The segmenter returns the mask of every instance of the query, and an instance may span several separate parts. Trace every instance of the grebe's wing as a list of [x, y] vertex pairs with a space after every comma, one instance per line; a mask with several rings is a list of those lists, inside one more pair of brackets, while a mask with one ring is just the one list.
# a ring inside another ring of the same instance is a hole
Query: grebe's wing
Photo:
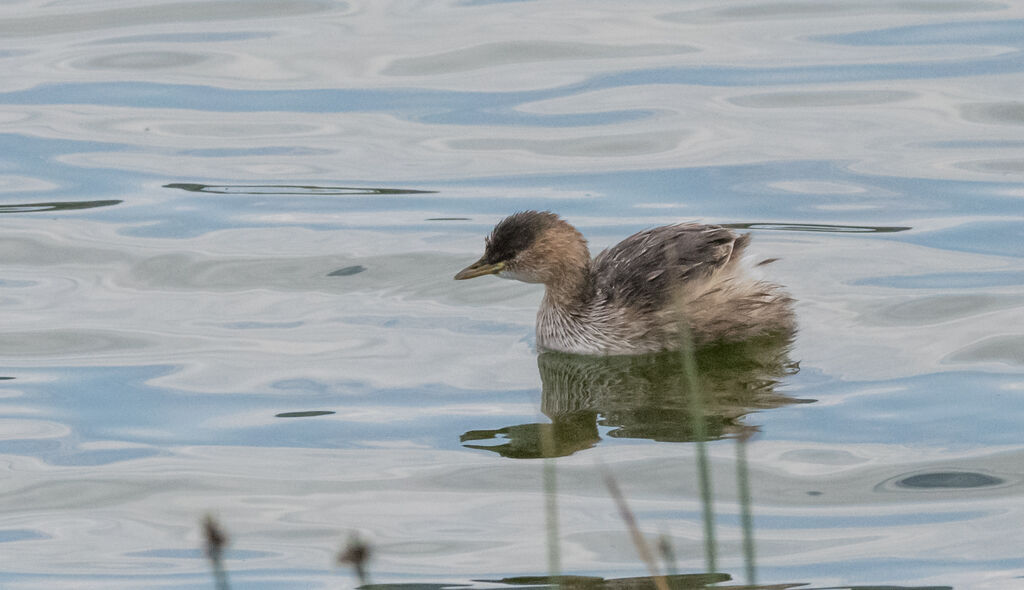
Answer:
[[636, 233], [614, 246], [601, 252], [595, 259], [593, 264], [595, 286], [599, 294], [615, 304], [631, 306], [640, 309], [657, 308], [665, 304], [681, 284], [696, 279], [705, 278], [736, 261], [749, 241], [749, 235], [738, 235], [726, 228], [696, 224], [680, 224], [658, 227]]

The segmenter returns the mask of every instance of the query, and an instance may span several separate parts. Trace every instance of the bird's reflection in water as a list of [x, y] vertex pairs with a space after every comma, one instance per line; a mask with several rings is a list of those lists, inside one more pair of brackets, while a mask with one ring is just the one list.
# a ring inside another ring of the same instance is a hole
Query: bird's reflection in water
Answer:
[[[494, 430], [473, 430], [462, 435], [461, 440], [467, 448], [489, 450], [511, 458], [533, 458], [567, 456], [600, 442], [599, 427], [609, 428], [605, 435], [616, 438], [647, 439], [666, 442], [689, 442], [697, 440], [701, 430], [708, 440], [744, 435], [756, 427], [744, 422], [743, 417], [755, 411], [814, 400], [799, 400], [774, 391], [780, 380], [798, 370], [798, 364], [789, 359], [790, 337], [778, 337], [705, 347], [695, 352], [691, 365], [680, 351], [647, 355], [595, 357], [546, 352], [538, 356], [538, 365], [542, 382], [542, 411], [551, 420], [551, 424], [522, 424]], [[702, 423], [696, 423], [692, 396], [695, 387], [699, 388]], [[472, 444], [480, 441], [501, 441], [495, 445]]]

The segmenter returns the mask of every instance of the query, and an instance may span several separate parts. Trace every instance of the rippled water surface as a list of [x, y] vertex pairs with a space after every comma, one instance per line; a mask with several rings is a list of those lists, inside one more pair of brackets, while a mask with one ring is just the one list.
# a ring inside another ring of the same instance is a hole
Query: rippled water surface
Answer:
[[[201, 549], [199, 519], [213, 512], [232, 538], [224, 564], [237, 588], [337, 588], [357, 582], [333, 560], [351, 530], [372, 543], [371, 580], [380, 584], [512, 586], [541, 582], [554, 558], [547, 540], [556, 535], [560, 572], [629, 587], [648, 574], [602, 478], [611, 472], [647, 538], [669, 540], [676, 587], [728, 584], [995, 589], [1024, 588], [1024, 98], [1024, 3], [959, 0], [640, 3], [453, 0], [446, 2], [21, 0], [0, 5], [0, 362], [0, 586], [7, 588], [193, 588], [213, 585]], [[457, 284], [452, 275], [479, 256], [487, 230], [502, 216], [522, 208], [556, 210], [583, 230], [595, 252], [642, 228], [688, 219], [727, 224], [753, 233], [752, 256], [780, 259], [762, 271], [795, 297], [801, 330], [792, 347], [775, 341], [700, 352], [687, 372], [677, 356], [603, 360], [536, 354], [532, 328], [541, 288], [487, 277]]]

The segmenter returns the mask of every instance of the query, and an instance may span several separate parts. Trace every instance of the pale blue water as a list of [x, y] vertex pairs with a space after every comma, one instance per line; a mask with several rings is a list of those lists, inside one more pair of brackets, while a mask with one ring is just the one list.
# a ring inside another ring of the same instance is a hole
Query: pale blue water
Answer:
[[[337, 588], [357, 584], [333, 559], [350, 531], [359, 531], [374, 547], [372, 582], [453, 585], [548, 574], [542, 455], [555, 455], [561, 571], [613, 580], [647, 575], [601, 478], [599, 463], [616, 475], [644, 533], [671, 539], [679, 574], [707, 574], [691, 409], [655, 376], [634, 368], [536, 358], [532, 331], [540, 288], [487, 277], [457, 284], [450, 277], [479, 256], [487, 231], [502, 216], [527, 208], [556, 210], [586, 233], [595, 251], [647, 226], [696, 219], [748, 229], [755, 258], [781, 258], [763, 270], [796, 298], [801, 332], [789, 353], [752, 368], [753, 351], [734, 351], [705, 365], [719, 581], [746, 582], [734, 437], [756, 430], [747, 446], [758, 584], [979, 589], [1023, 587], [1024, 375], [1024, 4], [990, 2], [621, 4], [546, 2], [353, 3], [300, 1], [172, 3], [148, 0], [132, 4], [19, 2], [0, 7], [0, 315], [0, 586], [7, 588], [212, 588], [198, 530], [203, 514], [214, 512], [232, 537], [225, 566], [237, 588]], [[556, 433], [555, 450], [542, 448], [546, 432]]]

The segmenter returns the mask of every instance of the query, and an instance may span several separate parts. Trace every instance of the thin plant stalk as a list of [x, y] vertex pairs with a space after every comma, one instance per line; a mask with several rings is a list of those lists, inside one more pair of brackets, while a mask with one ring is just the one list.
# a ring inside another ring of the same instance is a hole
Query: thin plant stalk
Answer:
[[547, 565], [549, 582], [552, 588], [558, 589], [561, 574], [560, 551], [559, 517], [557, 499], [557, 478], [555, 453], [554, 427], [549, 428], [540, 428], [540, 441], [543, 458], [543, 481], [545, 500], [545, 514], [547, 550]]
[[703, 392], [697, 377], [697, 368], [691, 339], [687, 335], [679, 352], [685, 384], [696, 447], [697, 473], [702, 505], [703, 528], [705, 548], [705, 566], [708, 573], [717, 572], [716, 543], [714, 525], [713, 495], [710, 471], [710, 462], [707, 449], [707, 432], [705, 420], [705, 402]]
[[676, 564], [676, 560], [674, 548], [671, 539], [667, 534], [663, 533], [659, 539], [658, 546], [659, 552], [666, 569], [666, 573], [670, 576], [674, 576], [678, 575], [678, 569]]
[[740, 502], [740, 513], [743, 536], [743, 548], [746, 578], [747, 585], [751, 587], [756, 586], [755, 546], [753, 532], [753, 521], [751, 505], [751, 496], [749, 478], [749, 472], [746, 449], [748, 435], [742, 435], [736, 439], [737, 469], [737, 483]]
[[604, 482], [617, 506], [621, 517], [627, 526], [633, 543], [639, 556], [646, 566], [650, 576], [657, 590], [670, 590], [667, 579], [659, 573], [654, 554], [651, 550], [638, 527], [637, 522], [614, 478], [609, 470], [602, 466], [602, 471]]

